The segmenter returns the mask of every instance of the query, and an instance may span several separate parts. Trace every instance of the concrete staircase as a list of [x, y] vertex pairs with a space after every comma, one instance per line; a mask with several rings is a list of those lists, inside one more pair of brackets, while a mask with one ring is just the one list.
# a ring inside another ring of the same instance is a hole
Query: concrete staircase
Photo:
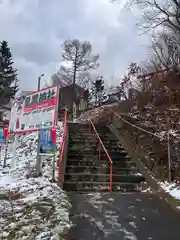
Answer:
[[[104, 151], [101, 146], [100, 155], [100, 160], [99, 157], [99, 142], [96, 137], [95, 133], [90, 132], [88, 124], [73, 123], [69, 123], [69, 131], [68, 148], [66, 168], [64, 182], [64, 189], [68, 191], [88, 192], [95, 191], [109, 191], [110, 175], [109, 165], [109, 161]], [[142, 186], [144, 179], [137, 171], [135, 163], [133, 163], [124, 150], [122, 146], [118, 146], [118, 142], [110, 131], [104, 126], [100, 126], [96, 126], [97, 131], [103, 142], [113, 162], [113, 191], [118, 191], [127, 192], [138, 191]]]

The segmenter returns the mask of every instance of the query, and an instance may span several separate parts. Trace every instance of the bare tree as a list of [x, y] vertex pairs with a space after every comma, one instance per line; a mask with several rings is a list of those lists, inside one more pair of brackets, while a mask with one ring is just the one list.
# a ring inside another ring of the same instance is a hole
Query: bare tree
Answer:
[[89, 88], [91, 84], [92, 80], [92, 74], [88, 71], [84, 71], [86, 72], [79, 72], [78, 75], [77, 80], [77, 84], [84, 88]]
[[67, 67], [72, 74], [72, 84], [76, 84], [77, 76], [78, 73], [81, 72], [86, 72], [93, 69], [97, 68], [99, 65], [97, 62], [99, 58], [99, 55], [93, 55], [92, 52], [92, 47], [90, 43], [91, 42], [86, 41], [80, 42], [79, 40], [75, 39], [71, 40], [65, 40], [62, 46], [63, 49], [62, 54], [63, 61], [66, 61], [71, 63], [71, 67]]
[[92, 54], [92, 47], [90, 43], [91, 42], [85, 41], [82, 42], [76, 39], [72, 39], [74, 40], [65, 40], [62, 46], [62, 58], [63, 62], [58, 72], [52, 75], [51, 79], [51, 83], [54, 84], [60, 85], [61, 87], [73, 84], [73, 85], [77, 84], [84, 88], [89, 88], [89, 86], [92, 80], [92, 76], [93, 70], [97, 68], [99, 66], [98, 62], [99, 58], [99, 56], [97, 53], [96, 55]]
[[51, 76], [51, 83], [56, 85], [60, 85], [58, 86], [62, 87], [72, 84], [72, 76], [71, 69], [69, 69], [63, 66], [60, 66], [60, 67], [59, 71]]
[[164, 32], [153, 38], [152, 49], [153, 49], [152, 56], [152, 60], [160, 69], [165, 68], [172, 68], [177, 70], [179, 66], [180, 60], [180, 40], [179, 36], [175, 35], [174, 35], [171, 33]]
[[62, 55], [63, 65], [61, 65], [60, 69], [57, 73], [52, 76], [51, 80], [53, 84], [57, 84], [62, 86], [67, 85], [73, 85], [73, 94], [72, 98], [71, 111], [73, 111], [73, 104], [75, 100], [75, 85], [78, 84], [83, 87], [87, 87], [87, 85], [90, 80], [90, 71], [97, 68], [99, 66], [98, 62], [99, 58], [99, 54], [92, 54], [92, 47], [90, 42], [86, 41], [82, 41], [82, 42], [77, 39], [73, 39], [71, 40], [65, 40], [63, 44], [62, 45]]
[[126, 4], [125, 9], [130, 9], [133, 5], [137, 5], [140, 9], [142, 13], [141, 19], [139, 25], [143, 31], [147, 31], [156, 29], [161, 26], [165, 27], [174, 31], [180, 34], [180, 1], [178, 0], [128, 0]]
[[131, 63], [128, 68], [128, 72], [127, 75], [126, 75], [121, 79], [120, 84], [120, 85], [116, 87], [120, 94], [122, 98], [127, 99], [128, 99], [129, 91], [130, 88], [131, 90], [133, 85], [132, 81], [132, 77], [136, 76], [140, 70], [140, 68], [137, 63]]

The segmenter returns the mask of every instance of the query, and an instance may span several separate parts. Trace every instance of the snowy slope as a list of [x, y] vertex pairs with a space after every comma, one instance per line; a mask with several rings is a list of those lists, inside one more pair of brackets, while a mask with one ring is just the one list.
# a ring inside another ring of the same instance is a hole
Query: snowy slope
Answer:
[[[70, 204], [64, 191], [59, 188], [56, 183], [51, 183], [52, 175], [52, 159], [44, 158], [42, 165], [42, 177], [35, 177], [35, 170], [37, 138], [37, 133], [32, 133], [25, 136], [21, 136], [19, 140], [19, 146], [17, 150], [17, 167], [13, 170], [8, 166], [4, 169], [1, 163], [0, 170], [0, 239], [8, 239], [21, 240], [25, 239], [30, 240], [48, 240], [63, 239], [63, 237], [71, 225], [68, 214], [70, 208]], [[61, 139], [63, 129], [61, 123], [59, 123], [57, 137], [58, 147]], [[9, 148], [9, 154], [8, 165], [11, 162], [11, 145]], [[56, 170], [56, 178], [57, 176], [57, 168]], [[57, 156], [58, 158], [58, 151]]]
[[166, 182], [160, 182], [161, 187], [173, 197], [178, 200], [180, 200], [180, 188], [179, 184], [178, 184], [174, 182], [168, 183], [170, 182], [164, 181]]

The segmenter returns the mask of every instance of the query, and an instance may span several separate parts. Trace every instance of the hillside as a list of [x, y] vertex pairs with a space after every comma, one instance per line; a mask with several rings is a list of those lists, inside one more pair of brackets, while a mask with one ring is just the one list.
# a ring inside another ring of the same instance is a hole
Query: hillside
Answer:
[[[20, 136], [17, 151], [17, 165], [15, 169], [11, 169], [10, 166], [12, 158], [11, 153], [11, 146], [9, 146], [8, 163], [7, 167], [3, 169], [1, 161], [0, 170], [0, 208], [1, 216], [0, 229], [1, 227], [0, 239], [5, 240], [10, 239], [17, 240], [24, 239], [31, 240], [62, 239], [71, 225], [69, 218], [69, 213], [70, 203], [64, 191], [60, 189], [57, 183], [51, 182], [52, 176], [52, 160], [46, 157], [44, 159], [42, 165], [42, 177], [35, 177], [36, 145], [37, 147], [37, 133], [31, 133], [24, 136]], [[59, 123], [57, 135], [58, 148], [60, 143], [63, 129], [62, 124]], [[57, 168], [56, 170], [56, 181], [57, 179]], [[56, 155], [58, 159], [58, 151]]]

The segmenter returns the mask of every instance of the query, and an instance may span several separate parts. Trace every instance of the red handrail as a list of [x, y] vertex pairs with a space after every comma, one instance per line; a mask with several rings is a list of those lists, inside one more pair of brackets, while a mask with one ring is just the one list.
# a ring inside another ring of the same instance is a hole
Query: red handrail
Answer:
[[68, 112], [67, 108], [65, 108], [64, 121], [64, 129], [63, 133], [61, 147], [60, 145], [59, 152], [59, 156], [58, 171], [58, 182], [59, 186], [61, 182], [61, 177], [60, 172], [61, 174], [61, 168], [63, 157], [65, 147], [65, 143], [67, 138], [67, 112]]
[[110, 156], [105, 147], [96, 129], [92, 121], [89, 119], [89, 123], [90, 122], [97, 137], [99, 141], [99, 142], [101, 145], [104, 151], [105, 152], [110, 164], [110, 192], [112, 192], [112, 174], [113, 176], [112, 169], [113, 161], [112, 161]]

